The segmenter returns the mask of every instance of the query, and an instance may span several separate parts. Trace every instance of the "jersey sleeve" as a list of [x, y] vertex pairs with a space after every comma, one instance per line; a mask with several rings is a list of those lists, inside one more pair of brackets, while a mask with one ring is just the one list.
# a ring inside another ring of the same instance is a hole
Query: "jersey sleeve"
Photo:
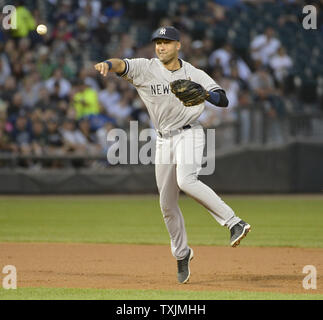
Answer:
[[221, 86], [206, 73], [204, 71], [200, 70], [198, 70], [198, 72], [196, 75], [196, 80], [192, 79], [192, 81], [194, 81], [200, 84], [201, 85], [208, 91], [223, 90]]
[[144, 58], [136, 58], [132, 59], [123, 59], [126, 65], [125, 69], [123, 73], [117, 75], [132, 83], [133, 85], [138, 86], [145, 80], [145, 76], [146, 72], [148, 69], [149, 60]]

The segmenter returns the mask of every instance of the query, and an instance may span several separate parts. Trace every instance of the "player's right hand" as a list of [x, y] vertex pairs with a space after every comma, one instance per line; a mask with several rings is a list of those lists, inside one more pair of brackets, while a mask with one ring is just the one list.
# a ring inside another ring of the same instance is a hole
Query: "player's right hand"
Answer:
[[100, 72], [102, 74], [100, 75], [106, 76], [108, 74], [109, 70], [109, 65], [107, 63], [103, 62], [102, 62], [100, 63], [99, 63], [94, 66], [96, 70]]

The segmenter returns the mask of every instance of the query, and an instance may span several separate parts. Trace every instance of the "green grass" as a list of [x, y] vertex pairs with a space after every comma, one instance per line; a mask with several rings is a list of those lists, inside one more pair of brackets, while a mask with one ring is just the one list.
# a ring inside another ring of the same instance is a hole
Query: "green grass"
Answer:
[[19, 288], [16, 290], [10, 290], [0, 289], [0, 300], [323, 300], [323, 294], [288, 294], [267, 292], [227, 291], [175, 291], [153, 290], [115, 290], [93, 289], [76, 289], [54, 288]]
[[[35, 242], [81, 242], [104, 243], [169, 244], [169, 238], [161, 215], [157, 196], [137, 196], [93, 197], [89, 196], [79, 197], [0, 197], [0, 242], [18, 242], [22, 241]], [[223, 200], [231, 206], [238, 216], [249, 222], [252, 226], [252, 231], [242, 246], [264, 246], [323, 247], [323, 198], [315, 196], [285, 196], [224, 196]], [[182, 196], [180, 201], [180, 205], [184, 215], [190, 245], [228, 245], [229, 237], [228, 231], [219, 225], [203, 207], [190, 198]]]
[[[0, 242], [74, 242], [107, 243], [169, 244], [169, 238], [161, 215], [157, 196], [123, 196], [93, 197], [89, 196], [49, 197], [0, 197]], [[266, 246], [323, 247], [323, 198], [316, 196], [224, 196], [223, 200], [232, 207], [237, 214], [252, 225], [252, 231], [242, 246]], [[285, 294], [269, 292], [223, 291], [172, 291], [150, 290], [112, 290], [49, 288], [20, 288], [8, 291], [0, 288], [0, 299], [51, 299], [81, 300], [79, 299], [124, 300], [132, 299], [145, 300], [264, 300], [316, 299], [323, 300], [323, 294]], [[183, 196], [179, 203], [184, 214], [190, 245], [228, 245], [229, 237], [228, 231], [217, 223], [206, 210], [193, 200]]]

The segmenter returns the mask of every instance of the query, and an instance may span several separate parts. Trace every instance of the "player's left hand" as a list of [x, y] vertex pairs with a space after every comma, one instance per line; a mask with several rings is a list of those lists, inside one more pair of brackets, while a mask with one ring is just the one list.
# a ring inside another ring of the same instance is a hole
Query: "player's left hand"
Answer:
[[183, 104], [187, 107], [198, 105], [202, 103], [208, 98], [209, 94], [201, 85], [197, 83], [190, 80], [182, 79], [178, 80], [176, 80], [170, 83], [170, 87], [173, 94], [174, 93], [178, 99], [182, 101]]

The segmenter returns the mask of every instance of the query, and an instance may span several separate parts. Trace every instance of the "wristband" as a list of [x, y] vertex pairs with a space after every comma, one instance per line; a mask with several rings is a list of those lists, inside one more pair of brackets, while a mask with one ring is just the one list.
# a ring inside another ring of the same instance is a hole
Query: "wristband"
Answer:
[[104, 63], [108, 64], [109, 68], [110, 71], [112, 68], [112, 64], [109, 60], [105, 60]]

